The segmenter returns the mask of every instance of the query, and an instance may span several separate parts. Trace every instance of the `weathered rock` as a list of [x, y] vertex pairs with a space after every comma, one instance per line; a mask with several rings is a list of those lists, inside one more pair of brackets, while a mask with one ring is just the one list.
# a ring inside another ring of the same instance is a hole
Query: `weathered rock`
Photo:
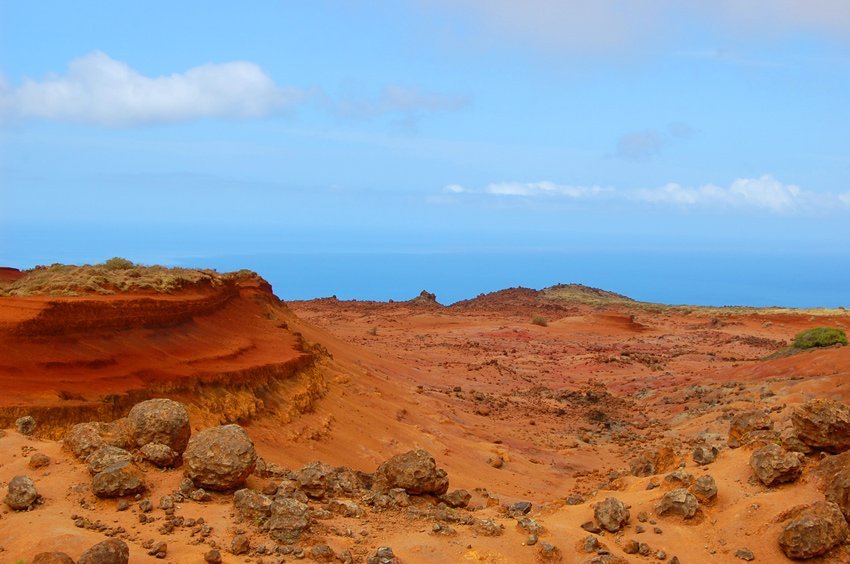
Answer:
[[329, 483], [334, 473], [334, 468], [320, 462], [310, 462], [297, 472], [296, 479], [300, 489], [311, 498], [316, 499], [321, 499], [325, 497], [326, 490], [330, 489]]
[[693, 461], [698, 465], [706, 465], [715, 461], [719, 452], [718, 448], [714, 446], [701, 445], [694, 448], [692, 455]]
[[832, 502], [820, 501], [809, 506], [785, 525], [779, 539], [779, 546], [788, 558], [805, 559], [823, 555], [846, 540], [848, 533], [847, 523], [838, 506]]
[[241, 486], [254, 469], [256, 454], [253, 443], [242, 427], [238, 425], [233, 424], [205, 429], [191, 438], [184, 454], [184, 466], [186, 475], [197, 486], [212, 490], [228, 490]]
[[677, 469], [665, 476], [664, 480], [665, 484], [677, 487], [689, 487], [694, 480], [693, 475], [686, 471], [681, 469]]
[[735, 555], [736, 558], [747, 561], [751, 561], [755, 559], [754, 553], [750, 549], [743, 547], [745, 548], [740, 548], [736, 550]]
[[360, 506], [356, 502], [349, 500], [331, 500], [328, 505], [328, 510], [334, 513], [353, 518], [364, 516], [364, 512]]
[[504, 531], [504, 527], [493, 519], [478, 519], [473, 526], [473, 530], [478, 534], [485, 536], [489, 536], [493, 537], [502, 535]]
[[787, 450], [793, 452], [797, 452], [805, 454], [810, 454], [815, 451], [808, 445], [800, 440], [796, 432], [793, 427], [784, 429], [780, 434], [780, 444]]
[[773, 430], [773, 424], [769, 416], [765, 411], [758, 410], [741, 413], [735, 416], [730, 423], [727, 445], [731, 448], [738, 448], [748, 441], [747, 435], [759, 430]]
[[769, 444], [754, 451], [750, 459], [750, 465], [758, 479], [764, 484], [768, 486], [796, 481], [802, 474], [801, 453], [789, 453], [776, 444]]
[[239, 555], [246, 554], [250, 551], [250, 542], [247, 536], [243, 534], [240, 534], [233, 537], [230, 544], [230, 552], [235, 555]]
[[831, 400], [817, 399], [808, 402], [792, 411], [791, 420], [797, 437], [804, 443], [813, 448], [823, 450], [832, 453], [838, 453], [850, 449], [850, 406], [843, 403]]
[[531, 511], [532, 507], [532, 503], [527, 501], [521, 501], [510, 504], [507, 508], [508, 515], [514, 518], [519, 518], [527, 514]]
[[237, 511], [243, 519], [258, 524], [267, 520], [271, 513], [272, 500], [268, 497], [260, 493], [250, 489], [240, 489], [235, 492], [233, 498], [234, 505]]
[[99, 448], [87, 457], [85, 461], [87, 465], [89, 473], [93, 475], [99, 473], [115, 463], [124, 461], [132, 463], [133, 457], [131, 453], [123, 449], [106, 444]]
[[127, 418], [129, 422], [133, 440], [137, 446], [141, 447], [149, 443], [159, 443], [167, 446], [179, 454], [185, 450], [191, 434], [188, 412], [183, 404], [169, 399], [160, 398], [143, 401], [137, 404], [130, 410]]
[[394, 456], [380, 465], [374, 475], [373, 489], [377, 491], [385, 491], [395, 488], [402, 488], [408, 493], [414, 495], [429, 494], [440, 495], [445, 494], [448, 489], [449, 481], [445, 471], [437, 468], [434, 458], [428, 453], [422, 449], [418, 449]]
[[714, 478], [710, 475], [705, 475], [701, 476], [690, 486], [689, 491], [696, 496], [699, 501], [703, 503], [707, 503], [713, 501], [717, 495], [717, 487]]
[[544, 564], [560, 564], [563, 560], [563, 556], [561, 550], [556, 546], [548, 542], [544, 542], [539, 547], [537, 555], [537, 562]]
[[78, 564], [127, 564], [129, 561], [129, 547], [125, 542], [115, 538], [110, 538], [93, 546], [80, 557]]
[[623, 502], [613, 497], [610, 497], [601, 502], [594, 504], [594, 517], [600, 527], [610, 532], [617, 532], [629, 522], [630, 516], [629, 511]]
[[375, 553], [366, 559], [367, 564], [398, 564], [402, 561], [396, 557], [390, 547], [382, 546], [377, 549]]
[[20, 434], [30, 436], [28, 435], [32, 435], [36, 427], [36, 423], [35, 419], [31, 416], [25, 416], [18, 418], [15, 422], [16, 429]]
[[140, 493], [145, 489], [142, 473], [130, 462], [126, 461], [120, 461], [106, 468], [102, 471], [94, 475], [92, 479], [92, 491], [96, 496], [105, 498], [118, 497]]
[[103, 441], [107, 444], [128, 450], [136, 446], [133, 440], [132, 433], [132, 428], [128, 418], [124, 417], [107, 423], [101, 422], [96, 422], [95, 425]]
[[163, 541], [156, 541], [148, 548], [147, 553], [148, 555], [153, 556], [159, 559], [164, 559], [167, 555], [167, 543]]
[[159, 443], [148, 443], [140, 448], [140, 451], [145, 460], [156, 466], [163, 468], [173, 467], [179, 460], [180, 455], [169, 446]]
[[267, 524], [271, 538], [286, 543], [294, 543], [309, 526], [310, 522], [309, 509], [307, 505], [291, 498], [282, 498], [273, 502], [271, 506], [271, 516]]
[[209, 564], [221, 564], [222, 560], [221, 554], [219, 550], [215, 549], [211, 549], [204, 554], [204, 560]]
[[12, 509], [17, 511], [26, 510], [33, 506], [39, 498], [34, 482], [28, 476], [18, 475], [9, 482], [7, 494], [3, 502]]
[[659, 515], [678, 515], [688, 519], [693, 517], [697, 512], [699, 508], [699, 502], [695, 496], [682, 487], [665, 493], [660, 502], [656, 507], [656, 513]]
[[76, 564], [70, 556], [63, 552], [43, 552], [35, 555], [33, 558], [31, 564]]
[[458, 508], [465, 508], [468, 506], [471, 499], [471, 495], [466, 489], [458, 489], [447, 493], [440, 497], [440, 500], [447, 504], [449, 507]]
[[42, 453], [37, 452], [32, 455], [28, 463], [29, 468], [33, 469], [37, 469], [45, 467], [50, 465], [51, 461], [49, 457]]
[[106, 444], [100, 433], [96, 424], [90, 422], [88, 423], [80, 423], [73, 426], [64, 438], [63, 442], [64, 446], [68, 449], [80, 460], [84, 460], [102, 446]]
[[331, 547], [326, 544], [320, 544], [311, 548], [310, 552], [310, 556], [313, 561], [320, 562], [331, 562], [336, 561], [336, 556]]
[[675, 452], [668, 446], [645, 449], [638, 457], [630, 461], [630, 473], [635, 476], [641, 477], [645, 477], [657, 474], [665, 471], [671, 468], [675, 465]]
[[826, 500], [836, 504], [842, 512], [847, 520], [850, 521], [850, 468], [846, 468], [839, 471], [834, 475], [825, 481], [825, 494]]

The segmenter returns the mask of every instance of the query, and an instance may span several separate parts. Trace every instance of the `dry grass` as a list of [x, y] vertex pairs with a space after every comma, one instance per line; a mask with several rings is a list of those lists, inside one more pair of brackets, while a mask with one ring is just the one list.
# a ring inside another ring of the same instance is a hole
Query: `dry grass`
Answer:
[[0, 296], [16, 296], [21, 297], [38, 295], [61, 296], [110, 295], [125, 292], [156, 293], [172, 293], [184, 288], [200, 285], [216, 286], [221, 285], [226, 278], [246, 275], [243, 271], [231, 274], [221, 274], [211, 270], [204, 270], [135, 265], [123, 259], [111, 259], [104, 264], [79, 266], [55, 264], [50, 266], [40, 266], [28, 271], [25, 276], [14, 282], [0, 282]]

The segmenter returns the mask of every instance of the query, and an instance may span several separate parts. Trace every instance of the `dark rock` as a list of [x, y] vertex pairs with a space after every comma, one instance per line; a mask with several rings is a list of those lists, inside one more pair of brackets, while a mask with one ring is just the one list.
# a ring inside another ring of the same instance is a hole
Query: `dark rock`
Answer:
[[740, 548], [736, 550], [735, 555], [736, 558], [747, 561], [751, 561], [755, 559], [755, 556], [753, 552], [747, 548]]
[[714, 478], [710, 475], [706, 474], [706, 475], [701, 476], [693, 483], [689, 489], [690, 492], [696, 496], [699, 501], [705, 503], [713, 501], [717, 495], [717, 487]]
[[221, 554], [219, 550], [215, 549], [212, 549], [204, 554], [204, 560], [209, 564], [221, 564], [222, 560]]
[[802, 474], [801, 453], [789, 453], [776, 444], [769, 444], [754, 451], [750, 459], [750, 465], [758, 479], [764, 484], [768, 486], [796, 481]]
[[25, 416], [18, 418], [15, 422], [16, 429], [20, 434], [28, 436], [32, 435], [36, 427], [36, 422], [34, 418], [30, 416]]
[[42, 552], [33, 557], [31, 564], [76, 564], [70, 556], [63, 552]]
[[784, 554], [790, 558], [799, 559], [806, 559], [825, 554], [833, 548], [846, 540], [848, 533], [847, 523], [838, 506], [832, 502], [824, 501], [819, 501], [807, 507], [794, 518], [785, 525], [779, 539], [779, 544]]
[[144, 492], [145, 486], [142, 473], [131, 463], [126, 461], [122, 461], [111, 465], [95, 475], [92, 479], [92, 490], [95, 495], [99, 497], [122, 497], [128, 495]]
[[127, 564], [129, 560], [129, 546], [124, 542], [115, 538], [110, 538], [93, 546], [85, 552], [79, 559], [78, 564]]
[[624, 503], [616, 498], [610, 497], [604, 501], [594, 504], [594, 517], [597, 523], [604, 529], [610, 532], [617, 532], [629, 522], [630, 514]]
[[730, 423], [727, 445], [731, 448], [737, 448], [743, 445], [749, 440], [747, 436], [755, 431], [762, 430], [773, 430], [773, 424], [769, 416], [765, 411], [758, 410], [741, 413], [734, 417]]
[[449, 481], [445, 471], [437, 468], [434, 458], [428, 453], [420, 448], [406, 453], [394, 456], [380, 465], [374, 475], [373, 489], [377, 491], [387, 491], [394, 488], [402, 488], [408, 493], [414, 495], [430, 494], [439, 495], [445, 494], [448, 489]]
[[656, 513], [659, 515], [678, 515], [688, 519], [693, 517], [699, 508], [699, 503], [696, 497], [685, 489], [679, 488], [665, 493], [660, 502], [656, 507]]
[[141, 447], [140, 451], [144, 459], [157, 467], [166, 468], [175, 466], [179, 460], [180, 456], [177, 452], [167, 445], [159, 443], [148, 443]]
[[50, 458], [46, 455], [42, 453], [37, 452], [32, 455], [30, 459], [28, 464], [29, 468], [33, 469], [37, 469], [42, 468], [48, 466], [51, 462]]
[[471, 499], [471, 495], [466, 489], [457, 489], [447, 493], [440, 497], [440, 500], [450, 507], [457, 508], [465, 508], [468, 506]]
[[213, 490], [228, 490], [241, 486], [254, 469], [256, 454], [253, 443], [243, 428], [238, 425], [233, 424], [205, 429], [191, 438], [184, 454], [184, 464], [186, 476], [197, 486]]
[[602, 529], [593, 521], [587, 521], [581, 525], [581, 528], [591, 533], [598, 534], [602, 532]]
[[7, 495], [4, 499], [4, 503], [14, 510], [19, 511], [30, 509], [36, 503], [39, 498], [34, 482], [28, 476], [19, 475], [12, 478], [8, 485]]
[[144, 401], [137, 404], [131, 409], [127, 417], [130, 427], [134, 443], [139, 447], [152, 443], [158, 443], [168, 446], [177, 453], [181, 453], [185, 450], [191, 434], [188, 412], [183, 404], [166, 398], [159, 398]]
[[85, 459], [89, 473], [93, 475], [103, 471], [108, 467], [119, 462], [132, 462], [133, 458], [131, 453], [123, 449], [105, 444], [96, 450]]
[[718, 447], [703, 445], [695, 447], [692, 453], [692, 458], [697, 465], [706, 465], [715, 461], [719, 452]]
[[850, 449], [850, 407], [843, 403], [831, 400], [817, 399], [808, 402], [792, 411], [791, 420], [797, 437], [804, 443], [815, 449], [824, 450], [831, 453], [838, 453]]
[[521, 501], [510, 504], [507, 509], [508, 515], [514, 518], [518, 518], [529, 513], [532, 508], [532, 503], [527, 501]]

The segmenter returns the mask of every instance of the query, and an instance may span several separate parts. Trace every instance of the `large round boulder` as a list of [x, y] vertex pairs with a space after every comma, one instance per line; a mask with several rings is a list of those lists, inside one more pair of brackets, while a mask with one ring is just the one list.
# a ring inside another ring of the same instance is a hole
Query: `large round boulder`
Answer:
[[239, 488], [254, 469], [257, 457], [253, 442], [241, 426], [233, 424], [206, 429], [194, 435], [189, 442], [184, 454], [184, 467], [186, 476], [198, 487], [219, 491]]
[[9, 482], [8, 489], [8, 493], [4, 499], [4, 503], [14, 510], [20, 511], [28, 509], [34, 505], [39, 497], [33, 481], [27, 476], [20, 475], [15, 477]]
[[623, 502], [613, 497], [610, 497], [594, 505], [594, 516], [600, 527], [610, 532], [616, 532], [623, 528], [629, 522], [630, 516], [630, 512]]
[[127, 564], [129, 561], [129, 547], [124, 541], [114, 538], [110, 538], [93, 546], [81, 555], [78, 564]]
[[769, 444], [754, 451], [750, 459], [750, 465], [758, 479], [765, 485], [769, 486], [796, 481], [802, 474], [801, 454], [788, 452], [776, 444]]
[[779, 546], [787, 557], [794, 559], [807, 559], [825, 554], [834, 547], [844, 542], [848, 535], [848, 525], [839, 507], [834, 503], [826, 501], [819, 501], [807, 507], [784, 526], [779, 538]]
[[800, 441], [813, 448], [833, 453], [839, 453], [850, 449], [850, 406], [833, 400], [817, 399], [808, 402], [797, 408], [792, 412], [791, 420], [796, 434]]
[[426, 450], [419, 449], [397, 455], [382, 463], [374, 473], [373, 489], [377, 491], [388, 491], [395, 488], [400, 488], [413, 495], [432, 494], [439, 496], [445, 494], [448, 489], [449, 481], [445, 471], [437, 467], [434, 459]]
[[185, 450], [191, 434], [188, 412], [183, 404], [166, 398], [158, 398], [144, 401], [135, 405], [130, 411], [127, 417], [134, 443], [139, 447], [152, 443], [158, 443], [168, 446], [177, 453], [181, 453]]

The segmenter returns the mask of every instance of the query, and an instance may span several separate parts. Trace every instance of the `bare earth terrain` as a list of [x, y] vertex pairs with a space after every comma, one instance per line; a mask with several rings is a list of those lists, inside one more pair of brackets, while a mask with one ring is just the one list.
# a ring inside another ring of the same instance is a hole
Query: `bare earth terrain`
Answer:
[[[42, 499], [27, 512], [4, 507], [0, 519], [0, 562], [31, 562], [36, 552], [63, 551], [76, 560], [91, 545], [110, 537], [126, 541], [132, 562], [153, 562], [157, 542], [168, 543], [160, 557], [171, 563], [200, 562], [215, 547], [225, 562], [332, 561], [393, 561], [377, 549], [388, 546], [402, 562], [683, 562], [737, 562], [751, 552], [757, 562], [789, 562], [778, 541], [805, 504], [821, 501], [850, 463], [840, 447], [814, 447], [799, 437], [791, 415], [808, 401], [820, 399], [850, 404], [850, 346], [787, 353], [794, 334], [816, 326], [850, 328], [850, 317], [842, 310], [660, 307], [577, 285], [544, 290], [510, 289], [445, 307], [426, 293], [410, 302], [384, 303], [321, 299], [283, 304], [254, 274], [201, 277], [163, 292], [134, 289], [105, 292], [9, 293], [23, 273], [0, 271], [0, 408], [0, 495], [15, 475], [30, 476]], [[94, 495], [90, 471], [61, 440], [74, 423], [120, 420], [137, 402], [165, 396], [186, 405], [193, 435], [217, 424], [238, 423], [245, 428], [262, 460], [244, 485], [275, 500], [298, 499], [310, 512], [296, 539], [274, 538], [272, 521], [235, 506], [233, 490], [180, 495], [169, 512], [160, 507], [160, 498], [179, 494], [186, 464], [160, 469], [133, 453], [146, 487], [142, 493], [125, 496], [129, 509], [118, 511], [119, 499]], [[387, 458], [423, 448], [448, 475], [449, 491], [468, 490], [469, 503], [455, 503], [440, 492], [380, 491], [377, 469]], [[779, 445], [797, 467], [769, 486], [754, 473], [750, 456], [767, 445]], [[628, 510], [628, 518], [602, 531], [594, 504], [616, 497]], [[658, 508], [665, 494], [681, 490], [699, 501], [687, 517]], [[314, 461], [351, 470], [356, 486], [342, 488], [337, 474], [300, 469]], [[850, 562], [845, 535], [811, 562]], [[32, 434], [18, 432], [16, 420], [30, 414], [37, 424]], [[694, 448], [716, 453], [716, 460], [697, 465]], [[738, 416], [760, 410], [761, 424], [749, 427]], [[232, 555], [233, 539], [244, 535], [250, 549]], [[33, 453], [48, 455], [50, 464], [32, 469]]]

